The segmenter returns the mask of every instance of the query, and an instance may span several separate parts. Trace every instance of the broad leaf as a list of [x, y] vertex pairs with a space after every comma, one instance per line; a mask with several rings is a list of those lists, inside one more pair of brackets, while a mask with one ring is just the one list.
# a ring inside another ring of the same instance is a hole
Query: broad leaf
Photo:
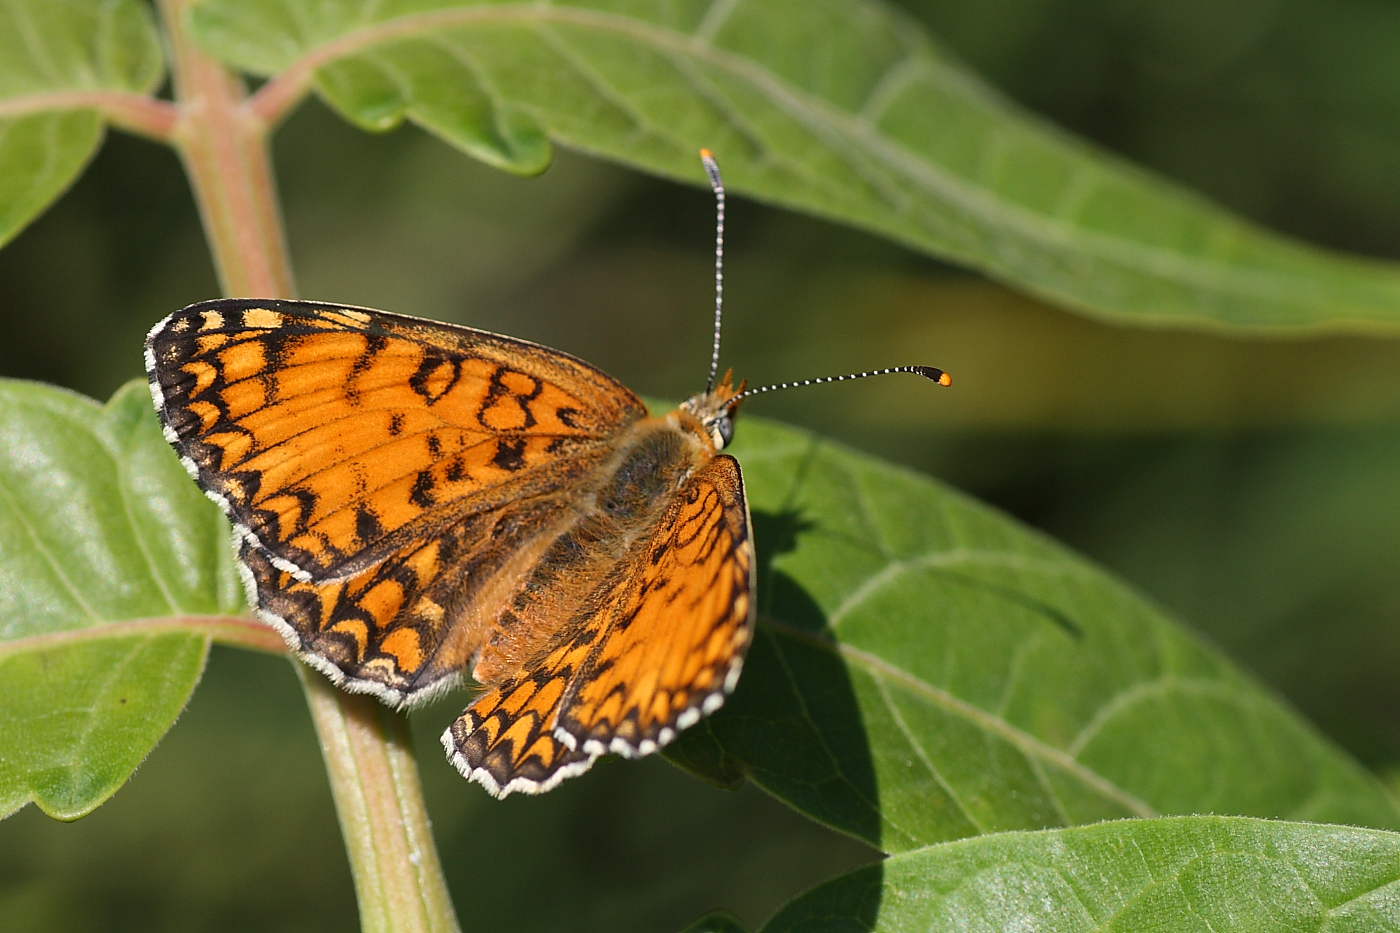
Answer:
[[233, 570], [226, 522], [186, 476], [161, 435], [144, 385], [132, 383], [104, 406], [54, 387], [0, 380], [0, 695], [8, 698], [0, 707], [0, 816], [33, 800], [48, 814], [70, 820], [91, 811], [121, 785], [178, 716], [203, 669], [210, 636], [195, 625], [170, 625], [170, 620], [197, 615], [217, 616], [242, 611], [243, 597]]
[[760, 554], [760, 632], [736, 694], [723, 710], [682, 737], [673, 759], [724, 782], [740, 766], [767, 791], [821, 821], [892, 853], [975, 834], [1094, 822], [1105, 818], [1212, 812], [1393, 827], [1400, 824], [1400, 811], [1378, 783], [1254, 681], [1129, 589], [1048, 540], [928, 479], [794, 431], [745, 418], [734, 449], [745, 469]]
[[828, 931], [905, 930], [1166, 931], [1391, 930], [1400, 927], [1400, 834], [1348, 827], [1215, 817], [1115, 821], [1068, 830], [1001, 834], [914, 850], [823, 885], [792, 902], [763, 928], [767, 933], [819, 929]]
[[102, 94], [110, 92], [152, 92], [163, 75], [163, 58], [148, 4], [136, 0], [25, 2], [14, 0], [0, 5], [0, 245], [12, 238], [73, 182], [101, 143], [104, 123], [97, 109]]
[[306, 81], [349, 120], [380, 131], [409, 118], [480, 159], [518, 172], [540, 171], [549, 160], [548, 138], [666, 175], [700, 181], [695, 152], [702, 144], [719, 152], [732, 189], [864, 227], [926, 251], [971, 265], [1053, 300], [1118, 322], [1257, 328], [1400, 329], [1400, 275], [1394, 266], [1326, 253], [1271, 235], [1036, 120], [978, 81], [912, 21], [873, 0], [774, 3], [761, 0], [591, 0], [547, 4], [411, 0], [367, 4], [354, 0], [204, 0], [193, 12], [197, 32], [215, 54], [256, 73]]

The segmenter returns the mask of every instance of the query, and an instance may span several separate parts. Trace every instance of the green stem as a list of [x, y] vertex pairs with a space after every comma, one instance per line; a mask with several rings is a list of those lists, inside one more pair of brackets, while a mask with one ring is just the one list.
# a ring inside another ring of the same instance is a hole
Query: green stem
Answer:
[[[322, 749], [354, 879], [364, 931], [458, 930], [458, 926], [434, 843], [408, 735], [408, 719], [367, 698], [342, 693], [295, 661]], [[268, 122], [249, 106], [243, 81], [197, 47], [187, 29], [187, 16], [192, 0], [159, 0], [172, 56], [175, 98], [179, 114], [172, 136], [188, 174], [225, 294], [261, 297], [289, 297], [295, 292], [267, 144]]]
[[296, 665], [321, 744], [355, 882], [363, 931], [411, 931], [456, 930], [457, 923], [435, 846], [409, 736], [408, 719], [371, 698], [344, 693], [304, 665]]
[[187, 12], [193, 0], [159, 0], [171, 50], [176, 103], [181, 113], [172, 136], [191, 182], [224, 294], [252, 297], [291, 297], [295, 291], [267, 144], [267, 125], [245, 105], [247, 98], [242, 80], [198, 48], [188, 31]]

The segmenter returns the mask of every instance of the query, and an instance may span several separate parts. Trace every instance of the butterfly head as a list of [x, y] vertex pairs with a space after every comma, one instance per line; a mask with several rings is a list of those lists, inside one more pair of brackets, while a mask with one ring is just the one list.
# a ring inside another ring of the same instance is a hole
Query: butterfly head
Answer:
[[742, 381], [738, 386], [734, 386], [732, 369], [711, 390], [693, 396], [681, 405], [682, 409], [697, 418], [717, 450], [723, 450], [733, 438], [734, 424], [740, 397], [748, 384]]

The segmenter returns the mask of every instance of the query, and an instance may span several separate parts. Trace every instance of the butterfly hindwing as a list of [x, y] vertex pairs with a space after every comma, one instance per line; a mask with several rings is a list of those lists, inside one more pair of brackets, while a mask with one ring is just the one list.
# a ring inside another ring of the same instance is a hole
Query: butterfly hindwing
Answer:
[[204, 490], [224, 508], [242, 535], [266, 552], [273, 564], [302, 580], [328, 581], [352, 576], [464, 516], [560, 488], [592, 468], [607, 455], [609, 441], [628, 424], [646, 415], [634, 393], [585, 362], [528, 342], [472, 329], [380, 312], [310, 302], [224, 299], [192, 305], [158, 323], [147, 339], [147, 368], [153, 394], [169, 439]]
[[717, 707], [736, 682], [752, 628], [753, 550], [740, 470], [734, 458], [721, 454], [700, 470], [672, 497], [638, 551], [592, 596], [536, 662], [515, 679], [483, 694], [443, 735], [443, 743], [458, 770], [500, 796], [516, 790], [538, 793], [583, 770], [601, 753], [647, 754], [670, 741], [678, 732]]
[[473, 599], [481, 583], [496, 574], [563, 505], [546, 497], [516, 503], [461, 519], [428, 537], [411, 540], [373, 567], [354, 576], [325, 583], [305, 582], [275, 565], [268, 554], [245, 538], [240, 544], [239, 555], [254, 606], [263, 620], [274, 626], [303, 658], [348, 690], [371, 693], [392, 704], [403, 706], [421, 703], [464, 679], [481, 641], [486, 637], [485, 623], [491, 616], [478, 611]]
[[718, 707], [737, 682], [745, 652], [752, 636], [754, 553], [740, 467], [735, 458], [721, 453], [675, 494], [642, 556], [625, 579], [623, 590], [610, 605], [608, 624], [600, 626], [598, 641], [562, 710], [555, 734], [563, 741], [591, 753], [647, 754], [672, 740], [678, 732]]
[[516, 679], [491, 689], [476, 700], [444, 733], [441, 740], [449, 759], [464, 777], [482, 784], [493, 796], [502, 797], [516, 791], [542, 794], [564, 779], [586, 771], [598, 756], [564, 744], [554, 735], [560, 706], [589, 654], [588, 645], [561, 639], [539, 663]]

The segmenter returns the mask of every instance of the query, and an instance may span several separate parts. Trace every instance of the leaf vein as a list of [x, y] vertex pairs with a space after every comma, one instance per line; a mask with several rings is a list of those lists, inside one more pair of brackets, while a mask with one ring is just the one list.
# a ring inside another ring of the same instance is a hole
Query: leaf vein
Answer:
[[3, 474], [0, 474], [0, 495], [8, 500], [10, 514], [16, 517], [19, 523], [33, 541], [36, 551], [50, 567], [54, 576], [71, 595], [75, 604], [94, 622], [101, 622], [102, 618], [87, 602], [81, 593], [64, 571], [56, 556], [49, 550], [43, 537], [22, 509], [20, 503], [14, 493], [7, 487]]
[[970, 721], [985, 731], [1001, 737], [1025, 753], [1037, 755], [1050, 764], [1073, 777], [1136, 816], [1149, 817], [1158, 815], [1155, 808], [1060, 749], [928, 682], [876, 655], [849, 644], [817, 636], [810, 632], [769, 617], [764, 622], [777, 633], [831, 651], [862, 667], [873, 676], [893, 679], [914, 693]]
[[989, 830], [972, 812], [929, 757], [926, 750], [908, 725], [889, 690], [888, 685], [884, 680], [876, 678], [876, 684], [882, 700], [888, 709], [894, 722], [916, 753], [919, 759], [935, 782], [941, 787], [970, 824], [976, 829], [978, 834], [985, 834]]

